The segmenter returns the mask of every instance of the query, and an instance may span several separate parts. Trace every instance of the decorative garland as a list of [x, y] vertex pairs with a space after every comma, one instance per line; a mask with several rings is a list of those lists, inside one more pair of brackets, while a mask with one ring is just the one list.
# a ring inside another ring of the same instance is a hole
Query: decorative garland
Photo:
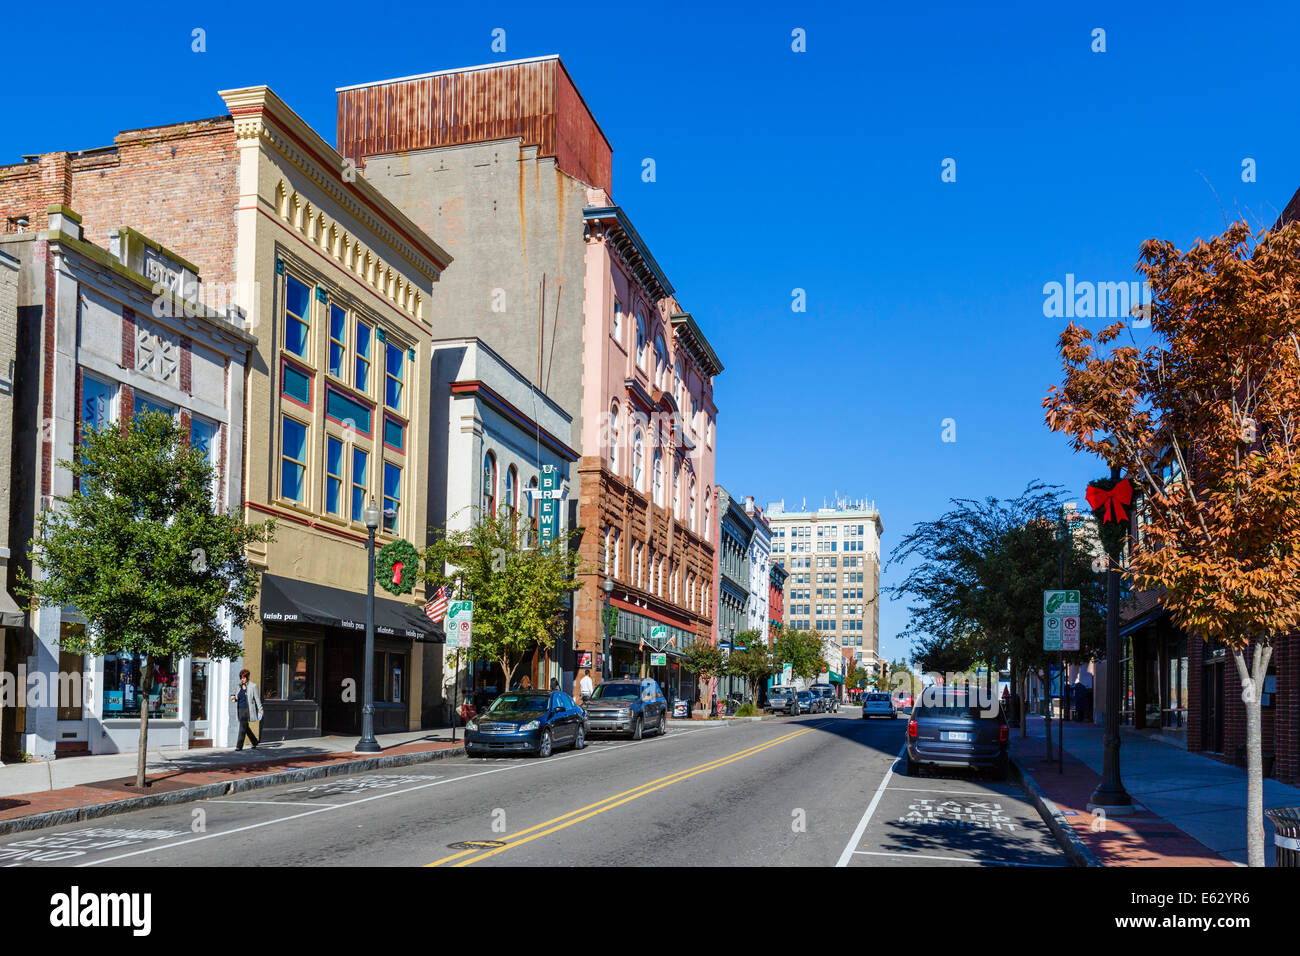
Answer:
[[386, 590], [395, 595], [408, 594], [413, 590], [418, 576], [418, 553], [412, 544], [404, 539], [399, 539], [381, 547], [376, 556], [376, 581]]

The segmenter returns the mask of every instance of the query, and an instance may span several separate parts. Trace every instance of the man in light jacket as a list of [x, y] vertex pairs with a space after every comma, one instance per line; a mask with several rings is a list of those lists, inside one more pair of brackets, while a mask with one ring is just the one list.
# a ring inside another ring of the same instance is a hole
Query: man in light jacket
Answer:
[[240, 684], [239, 694], [231, 695], [230, 700], [235, 703], [239, 722], [239, 732], [235, 750], [242, 750], [246, 735], [251, 742], [253, 750], [257, 748], [259, 741], [252, 731], [250, 724], [260, 721], [263, 717], [263, 708], [257, 684], [250, 682], [250, 670], [242, 669], [239, 674]]

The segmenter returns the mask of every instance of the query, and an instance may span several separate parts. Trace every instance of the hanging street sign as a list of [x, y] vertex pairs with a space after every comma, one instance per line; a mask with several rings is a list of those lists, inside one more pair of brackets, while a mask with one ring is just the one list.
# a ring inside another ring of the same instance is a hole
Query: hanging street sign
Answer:
[[1079, 647], [1080, 613], [1080, 592], [1076, 590], [1045, 590], [1044, 594], [1043, 635], [1043, 649], [1050, 651], [1077, 651]]
[[447, 618], [446, 630], [448, 646], [460, 649], [469, 649], [472, 645], [472, 633], [473, 601], [459, 600], [450, 603]]

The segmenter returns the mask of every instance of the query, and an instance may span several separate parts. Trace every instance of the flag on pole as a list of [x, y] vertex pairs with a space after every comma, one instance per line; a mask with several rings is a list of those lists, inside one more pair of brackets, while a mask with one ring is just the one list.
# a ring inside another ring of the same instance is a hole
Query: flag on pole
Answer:
[[426, 614], [434, 624], [443, 623], [448, 607], [446, 587], [442, 586], [438, 590], [432, 600], [425, 605], [424, 609]]

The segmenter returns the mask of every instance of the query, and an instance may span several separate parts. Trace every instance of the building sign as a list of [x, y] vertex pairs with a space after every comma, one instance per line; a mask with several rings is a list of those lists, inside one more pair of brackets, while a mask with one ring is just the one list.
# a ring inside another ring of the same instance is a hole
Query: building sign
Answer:
[[1080, 592], [1076, 590], [1048, 590], [1044, 592], [1044, 630], [1043, 645], [1045, 651], [1077, 651], [1079, 647], [1080, 605]]
[[650, 664], [658, 667], [667, 666], [667, 653], [652, 653]]
[[592, 651], [578, 651], [578, 669], [590, 669], [592, 666]]
[[653, 646], [659, 649], [665, 648], [668, 638], [668, 625], [658, 624], [650, 627], [650, 641]]
[[558, 472], [553, 464], [543, 466], [539, 490], [538, 519], [539, 538], [541, 547], [547, 548], [559, 534], [559, 522], [560, 494]]
[[460, 649], [469, 649], [472, 645], [472, 630], [473, 602], [466, 600], [451, 601], [447, 616], [446, 632], [448, 646]]

